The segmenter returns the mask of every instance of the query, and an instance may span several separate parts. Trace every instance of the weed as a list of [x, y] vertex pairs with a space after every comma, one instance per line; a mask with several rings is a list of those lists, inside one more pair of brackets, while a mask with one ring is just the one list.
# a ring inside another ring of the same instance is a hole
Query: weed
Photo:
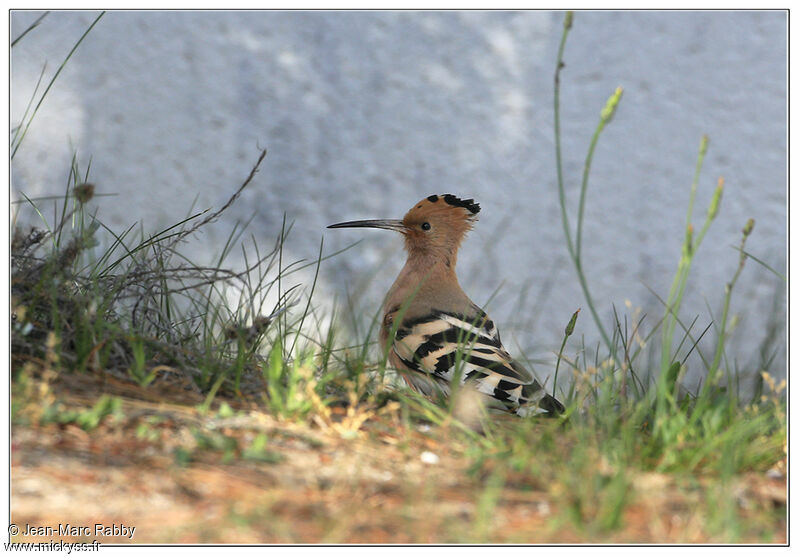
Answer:
[[90, 431], [98, 427], [103, 419], [107, 416], [118, 419], [122, 416], [121, 406], [121, 402], [119, 398], [103, 395], [97, 401], [92, 408], [85, 410], [73, 410], [65, 409], [61, 404], [57, 402], [44, 408], [40, 421], [41, 426], [50, 423], [66, 424], [73, 423], [87, 431]]
[[279, 453], [272, 451], [267, 448], [268, 444], [268, 439], [265, 433], [260, 433], [256, 435], [251, 444], [242, 451], [242, 459], [270, 463], [275, 463], [280, 462], [283, 458]]

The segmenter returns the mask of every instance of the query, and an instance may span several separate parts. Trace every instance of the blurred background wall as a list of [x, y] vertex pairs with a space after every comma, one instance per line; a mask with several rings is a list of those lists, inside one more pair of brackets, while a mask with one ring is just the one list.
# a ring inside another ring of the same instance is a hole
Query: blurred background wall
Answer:
[[[553, 137], [553, 73], [564, 13], [538, 12], [231, 12], [111, 12], [105, 15], [76, 51], [46, 98], [12, 164], [12, 200], [63, 193], [73, 153], [100, 193], [116, 193], [93, 201], [103, 222], [119, 232], [138, 220], [149, 233], [179, 221], [194, 208], [220, 207], [248, 174], [262, 146], [269, 150], [261, 171], [236, 204], [186, 248], [201, 261], [217, 254], [235, 222], [251, 219], [250, 232], [267, 247], [279, 233], [283, 216], [295, 223], [285, 247], [285, 260], [314, 259], [324, 235], [326, 254], [362, 239], [361, 244], [323, 263], [316, 303], [324, 313], [350, 296], [361, 311], [374, 312], [403, 262], [401, 239], [386, 231], [325, 230], [328, 223], [361, 218], [400, 217], [420, 198], [437, 192], [475, 198], [482, 205], [481, 219], [464, 246], [459, 261], [460, 283], [478, 304], [486, 303], [512, 352], [551, 362], [572, 311], [584, 307], [573, 344], [595, 345], [599, 339], [566, 252], [558, 202]], [[584, 267], [599, 311], [610, 325], [614, 305], [620, 314], [645, 313], [648, 330], [664, 311], [654, 292], [666, 300], [684, 237], [686, 210], [699, 140], [706, 133], [711, 143], [699, 184], [694, 222], [699, 228], [718, 177], [726, 177], [721, 210], [695, 260], [681, 317], [688, 324], [698, 314], [697, 335], [721, 309], [725, 285], [737, 267], [740, 232], [749, 216], [757, 222], [746, 249], [780, 272], [786, 272], [786, 14], [779, 12], [578, 12], [567, 43], [562, 81], [562, 136], [567, 194], [573, 228], [584, 157], [604, 102], [618, 85], [626, 91], [616, 115], [599, 141], [589, 185], [584, 231]], [[45, 84], [97, 13], [53, 12], [11, 50], [11, 125], [18, 124], [45, 63]], [[740, 315], [729, 354], [742, 367], [755, 365], [771, 319], [782, 321], [785, 310], [782, 281], [749, 260], [734, 293], [731, 313]], [[12, 12], [11, 37], [17, 37], [40, 13]], [[298, 283], [311, 279], [312, 269], [296, 275]]]

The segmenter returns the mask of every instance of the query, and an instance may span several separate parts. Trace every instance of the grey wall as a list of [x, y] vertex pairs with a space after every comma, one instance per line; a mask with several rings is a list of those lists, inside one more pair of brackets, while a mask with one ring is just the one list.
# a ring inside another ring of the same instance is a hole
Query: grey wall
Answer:
[[[12, 188], [33, 196], [63, 192], [73, 149], [84, 167], [91, 157], [91, 178], [99, 190], [119, 195], [96, 200], [102, 220], [118, 230], [138, 219], [150, 231], [184, 217], [196, 197], [198, 207], [220, 206], [248, 173], [260, 146], [270, 149], [260, 174], [222, 221], [192, 244], [200, 258], [219, 249], [233, 222], [255, 216], [251, 231], [270, 245], [285, 214], [296, 223], [287, 246], [287, 259], [315, 257], [321, 235], [329, 252], [363, 238], [362, 244], [323, 265], [318, 303], [324, 310], [334, 295], [357, 294], [363, 308], [374, 310], [402, 264], [401, 240], [383, 231], [325, 230], [325, 225], [342, 220], [400, 216], [419, 199], [432, 193], [454, 193], [481, 202], [481, 220], [464, 246], [458, 265], [463, 287], [481, 305], [500, 287], [489, 308], [513, 352], [546, 359], [558, 346], [566, 319], [584, 302], [563, 241], [555, 177], [551, 81], [564, 14], [547, 12], [215, 13], [108, 13], [82, 44], [47, 97], [12, 165]], [[747, 249], [775, 268], [786, 270], [786, 15], [780, 12], [579, 12], [568, 41], [562, 78], [562, 129], [568, 200], [574, 214], [585, 152], [605, 100], [618, 84], [625, 88], [624, 100], [596, 150], [587, 201], [584, 246], [586, 271], [600, 311], [609, 320], [612, 306], [630, 313], [639, 306], [652, 326], [662, 310], [648, 287], [666, 298], [679, 254], [697, 148], [702, 134], [710, 136], [710, 148], [698, 191], [695, 224], [700, 225], [718, 176], [726, 177], [722, 209], [695, 261], [682, 317], [702, 328], [710, 321], [707, 305], [718, 316], [725, 283], [735, 271], [740, 230], [749, 216], [757, 221]], [[12, 125], [18, 122], [46, 60], [48, 78], [96, 14], [53, 13], [11, 51]], [[742, 366], [755, 361], [779, 281], [751, 260], [737, 285], [732, 309], [741, 319], [731, 352]], [[577, 329], [592, 346], [599, 338], [586, 310]], [[38, 14], [12, 13], [11, 36], [16, 37]]]

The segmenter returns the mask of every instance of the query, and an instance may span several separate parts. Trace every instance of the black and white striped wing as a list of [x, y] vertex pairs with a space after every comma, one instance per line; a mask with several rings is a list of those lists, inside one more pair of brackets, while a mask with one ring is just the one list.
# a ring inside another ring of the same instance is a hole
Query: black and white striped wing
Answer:
[[[513, 360], [503, 347], [497, 329], [485, 313], [476, 308], [476, 313], [470, 317], [442, 311], [434, 311], [425, 317], [403, 321], [397, 332], [393, 346], [395, 354], [403, 364], [410, 369], [424, 374], [446, 388], [459, 373], [462, 384], [469, 381], [479, 391], [497, 400], [509, 410], [515, 410], [521, 406], [535, 404], [545, 397], [543, 389], [530, 372]], [[549, 406], [537, 411], [550, 411]]]

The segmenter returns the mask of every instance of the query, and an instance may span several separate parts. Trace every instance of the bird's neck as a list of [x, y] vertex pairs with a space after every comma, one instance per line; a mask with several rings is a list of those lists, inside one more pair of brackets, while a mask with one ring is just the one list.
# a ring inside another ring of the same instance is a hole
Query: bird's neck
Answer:
[[413, 254], [410, 254], [403, 269], [408, 275], [416, 280], [422, 280], [424, 279], [434, 281], [438, 284], [446, 285], [458, 282], [456, 276], [455, 267], [456, 259], [455, 255], [427, 254], [422, 256]]
[[438, 245], [406, 243], [406, 248], [408, 255], [406, 267], [417, 268], [426, 270], [437, 269], [441, 268], [441, 273], [455, 275], [455, 270], [457, 259], [458, 247], [458, 243], [451, 245]]
[[458, 282], [455, 270], [456, 257], [453, 253], [449, 259], [433, 253], [425, 254], [420, 254], [412, 252], [390, 290], [386, 300], [386, 309], [395, 308], [405, 303], [411, 297], [411, 306], [422, 305], [431, 302], [455, 297], [460, 299], [463, 293]]

